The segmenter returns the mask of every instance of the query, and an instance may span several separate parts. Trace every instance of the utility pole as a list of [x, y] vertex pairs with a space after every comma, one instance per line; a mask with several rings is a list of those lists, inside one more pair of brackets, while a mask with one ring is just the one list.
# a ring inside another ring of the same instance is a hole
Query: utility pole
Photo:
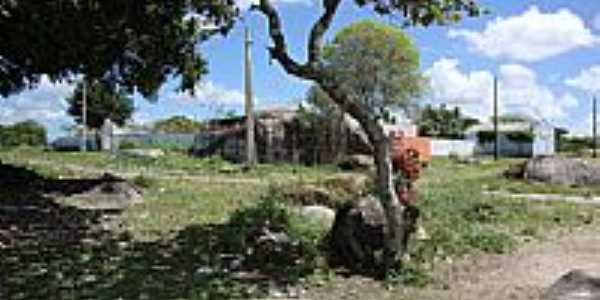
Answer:
[[255, 134], [255, 123], [253, 105], [252, 76], [252, 68], [251, 51], [252, 41], [249, 28], [246, 25], [245, 30], [245, 39], [244, 43], [245, 53], [245, 64], [244, 69], [245, 77], [245, 103], [246, 125], [246, 163], [248, 167], [253, 167], [257, 161], [256, 157]]
[[500, 155], [499, 135], [498, 120], [499, 122], [498, 109], [498, 80], [496, 76], [494, 76], [493, 85], [493, 102], [494, 100], [493, 108], [494, 114], [493, 118], [494, 130], [494, 160], [498, 160]]
[[595, 96], [594, 96], [592, 102], [593, 100], [593, 116], [592, 127], [593, 135], [592, 139], [593, 147], [593, 158], [597, 158], [597, 100]]
[[87, 150], [87, 80], [84, 76], [82, 87], [82, 134], [81, 151], [86, 152]]

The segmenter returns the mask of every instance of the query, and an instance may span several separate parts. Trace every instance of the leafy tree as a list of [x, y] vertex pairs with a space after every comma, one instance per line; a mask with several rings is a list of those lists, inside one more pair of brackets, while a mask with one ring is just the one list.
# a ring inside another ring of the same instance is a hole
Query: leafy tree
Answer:
[[470, 127], [479, 123], [477, 119], [470, 118], [463, 116], [459, 108], [449, 109], [443, 105], [438, 108], [435, 108], [428, 104], [421, 112], [417, 126], [418, 125], [419, 134], [423, 136], [436, 137], [454, 139], [459, 139], [464, 138], [465, 131]]
[[153, 127], [154, 131], [166, 133], [197, 133], [202, 127], [202, 123], [196, 121], [188, 118], [184, 116], [174, 116], [164, 120], [160, 120], [155, 123]]
[[7, 126], [0, 126], [0, 146], [18, 146], [22, 145], [35, 146], [42, 146], [46, 145], [47, 135], [45, 127], [36, 121], [28, 120]]
[[[390, 156], [390, 138], [385, 134], [377, 115], [377, 110], [369, 106], [369, 102], [358, 98], [359, 94], [350, 93], [344, 81], [348, 76], [334, 72], [325, 61], [325, 54], [323, 50], [323, 39], [343, 0], [322, 0], [322, 13], [310, 30], [306, 46], [308, 55], [306, 62], [300, 63], [290, 55], [282, 25], [282, 20], [278, 10], [273, 4], [273, 0], [260, 0], [256, 7], [267, 19], [269, 36], [273, 43], [269, 50], [272, 58], [281, 64], [286, 72], [297, 77], [312, 81], [322, 88], [338, 106], [345, 107], [346, 111], [362, 125], [375, 149], [374, 154], [377, 167], [377, 182], [376, 187], [386, 214], [387, 228], [384, 243], [385, 272], [402, 256], [409, 224], [403, 220], [397, 219], [407, 208], [399, 202], [392, 181], [392, 168]], [[381, 15], [403, 16], [406, 25], [417, 25], [446, 24], [460, 19], [464, 16], [478, 16], [481, 12], [480, 7], [472, 0], [399, 0], [395, 1], [383, 0], [354, 0], [358, 6], [368, 6]], [[373, 81], [381, 78], [378, 73], [370, 73]], [[379, 104], [386, 100], [378, 99]]]
[[[0, 94], [6, 95], [37, 84], [42, 73], [54, 80], [68, 79], [77, 74], [84, 74], [89, 81], [99, 80], [133, 91], [136, 87], [145, 97], [153, 94], [164, 80], [172, 76], [181, 76], [181, 88], [190, 90], [206, 70], [195, 45], [214, 33], [199, 30], [197, 21], [187, 16], [198, 16], [214, 24], [224, 33], [231, 27], [237, 13], [234, 0], [183, 0], [161, 1], [157, 0], [137, 1], [107, 0], [41, 0], [37, 1], [3, 1], [0, 5]], [[399, 204], [393, 187], [391, 162], [389, 158], [389, 138], [385, 134], [378, 119], [373, 117], [371, 108], [360, 101], [354, 101], [357, 96], [347, 92], [336, 73], [332, 73], [324, 62], [323, 39], [343, 0], [322, 0], [322, 12], [310, 30], [306, 45], [307, 59], [303, 64], [290, 56], [278, 9], [273, 4], [274, 0], [260, 0], [254, 8], [266, 17], [269, 36], [273, 44], [269, 49], [271, 56], [290, 74], [313, 82], [321, 87], [338, 106], [345, 106], [347, 112], [362, 125], [374, 146], [377, 165], [377, 187], [389, 224], [385, 240], [385, 252], [386, 270], [402, 253], [406, 226], [393, 220], [407, 208]], [[369, 8], [382, 15], [394, 15], [404, 18], [405, 25], [417, 25], [446, 24], [460, 19], [464, 16], [477, 16], [482, 12], [474, 0], [353, 0], [356, 5]]]
[[[132, 98], [123, 90], [114, 90], [102, 83], [97, 82], [88, 86], [86, 90], [87, 99], [86, 103], [87, 107], [87, 127], [95, 129], [101, 128], [105, 119], [109, 119], [116, 124], [122, 126], [130, 119], [134, 109], [134, 103]], [[82, 111], [83, 85], [79, 84], [76, 88], [73, 95], [66, 99], [69, 105], [67, 113], [75, 118], [76, 123], [81, 124], [83, 123]]]
[[[90, 81], [99, 80], [131, 91], [135, 88], [146, 96], [151, 95], [170, 76], [182, 76], [181, 88], [190, 90], [206, 71], [206, 64], [197, 51], [196, 44], [217, 32], [226, 32], [231, 26], [237, 13], [233, 0], [159, 0], [137, 1], [109, 0], [37, 0], [33, 1], [0, 1], [0, 95], [4, 96], [36, 85], [42, 74], [47, 74], [52, 80], [71, 79], [73, 75], [84, 74]], [[216, 30], [203, 30], [200, 20], [213, 24]]]

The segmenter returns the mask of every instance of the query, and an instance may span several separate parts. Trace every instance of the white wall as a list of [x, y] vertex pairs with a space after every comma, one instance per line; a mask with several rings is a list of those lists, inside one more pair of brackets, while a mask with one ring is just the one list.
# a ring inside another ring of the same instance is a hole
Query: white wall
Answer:
[[435, 139], [431, 139], [431, 151], [432, 156], [447, 156], [453, 153], [463, 156], [470, 156], [474, 155], [476, 147], [476, 142], [471, 140], [455, 140]]

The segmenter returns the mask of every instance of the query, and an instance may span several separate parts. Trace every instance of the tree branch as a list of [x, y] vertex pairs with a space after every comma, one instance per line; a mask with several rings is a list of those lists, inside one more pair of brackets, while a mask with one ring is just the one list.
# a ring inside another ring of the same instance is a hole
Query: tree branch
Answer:
[[257, 7], [267, 18], [268, 24], [269, 35], [274, 44], [273, 46], [269, 48], [271, 57], [280, 63], [287, 73], [303, 78], [310, 79], [314, 79], [314, 71], [306, 64], [301, 64], [297, 62], [289, 55], [283, 31], [281, 20], [277, 11], [270, 0], [261, 0]]
[[318, 20], [313, 26], [310, 34], [307, 47], [308, 49], [308, 60], [307, 64], [312, 65], [318, 64], [320, 59], [321, 53], [323, 36], [329, 28], [341, 1], [342, 0], [323, 0], [323, 6], [325, 10], [324, 12]]

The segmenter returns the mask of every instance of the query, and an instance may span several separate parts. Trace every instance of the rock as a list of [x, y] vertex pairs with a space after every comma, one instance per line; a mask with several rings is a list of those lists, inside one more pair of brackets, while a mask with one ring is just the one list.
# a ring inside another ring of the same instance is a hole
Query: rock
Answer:
[[548, 183], [575, 186], [582, 186], [600, 184], [600, 165], [596, 164], [592, 164], [580, 159], [551, 156], [541, 156], [530, 159], [525, 165], [523, 173], [523, 178], [530, 180]]
[[338, 162], [338, 167], [343, 170], [350, 171], [361, 171], [372, 170], [375, 166], [373, 157], [366, 155], [350, 155], [345, 157]]
[[82, 209], [94, 209], [117, 210], [123, 209], [131, 205], [139, 203], [143, 201], [142, 192], [133, 184], [123, 179], [110, 174], [105, 174], [100, 178], [94, 181], [96, 182], [90, 189], [66, 198], [66, 203], [70, 204]]
[[335, 218], [335, 211], [332, 209], [324, 206], [316, 205], [309, 206], [304, 206], [299, 209], [299, 214], [303, 217], [307, 219], [308, 221], [316, 223], [324, 226], [327, 232], [331, 229]]
[[125, 149], [120, 151], [120, 153], [124, 154], [124, 155], [138, 158], [151, 159], [157, 159], [165, 155], [164, 151], [160, 149]]
[[[366, 196], [346, 205], [337, 211], [333, 226], [329, 237], [330, 249], [330, 259], [334, 265], [342, 265], [355, 270], [373, 270], [381, 267], [384, 242], [384, 230], [386, 222], [383, 208], [379, 200], [373, 196]], [[406, 242], [410, 234], [415, 232], [416, 228], [416, 223], [419, 213], [417, 208], [409, 206], [397, 218], [409, 223], [407, 225], [408, 230], [404, 237]]]
[[572, 270], [564, 275], [549, 288], [544, 294], [543, 299], [548, 300], [596, 300], [600, 299], [600, 274], [584, 270]]

